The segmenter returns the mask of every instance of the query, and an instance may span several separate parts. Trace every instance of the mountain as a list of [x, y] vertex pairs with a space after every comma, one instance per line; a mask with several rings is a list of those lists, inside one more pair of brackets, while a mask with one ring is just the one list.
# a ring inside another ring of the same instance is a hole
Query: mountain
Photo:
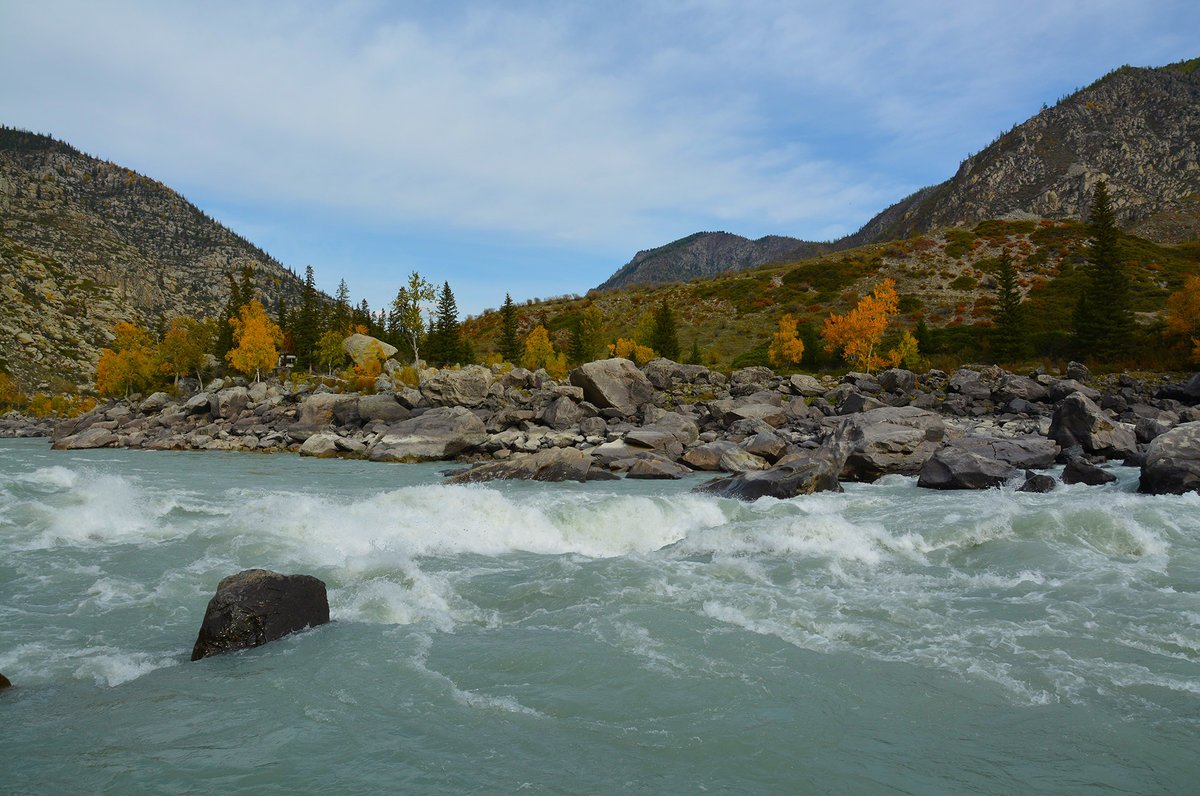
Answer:
[[1200, 58], [1158, 68], [1122, 67], [1006, 132], [981, 152], [965, 160], [951, 180], [921, 190], [886, 209], [838, 245], [847, 246], [898, 239], [944, 227], [968, 226], [986, 219], [1021, 218], [1086, 219], [1096, 181], [1107, 180], [1119, 224], [1127, 228], [1163, 214], [1196, 213], [1200, 196]]
[[768, 236], [753, 240], [725, 232], [699, 232], [654, 249], [638, 252], [632, 260], [616, 272], [597, 288], [601, 290], [690, 280], [726, 272], [742, 270], [781, 260], [815, 256], [827, 248], [826, 244], [812, 243], [784, 236]]
[[97, 159], [51, 137], [0, 127], [0, 366], [25, 390], [75, 391], [91, 382], [99, 350], [110, 342], [113, 323], [124, 319], [153, 329], [160, 319], [183, 315], [199, 318], [216, 316], [228, 297], [227, 272], [253, 266], [255, 287], [271, 310], [280, 298], [292, 306], [299, 302], [304, 281], [256, 246], [218, 223], [164, 184], [112, 163]]
[[[992, 144], [964, 161], [954, 176], [940, 184], [923, 188], [879, 213], [853, 234], [829, 244], [804, 243], [790, 238], [767, 237], [753, 242], [724, 233], [699, 233], [638, 255], [600, 286], [600, 290], [640, 284], [659, 284], [738, 270], [773, 261], [794, 260], [953, 227], [968, 227], [988, 219], [1034, 219], [1085, 220], [1096, 181], [1107, 180], [1120, 225], [1159, 243], [1173, 243], [1200, 238], [1200, 58], [1157, 68], [1121, 67], [998, 137]], [[788, 243], [754, 248], [763, 241], [784, 241]]]

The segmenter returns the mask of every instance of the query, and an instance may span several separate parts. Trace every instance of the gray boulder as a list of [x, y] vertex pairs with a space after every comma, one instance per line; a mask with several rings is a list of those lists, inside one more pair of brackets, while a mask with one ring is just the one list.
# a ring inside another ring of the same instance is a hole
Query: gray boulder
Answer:
[[850, 416], [844, 421], [853, 447], [847, 458], [843, 479], [870, 482], [885, 474], [894, 473], [909, 475], [917, 474], [926, 461], [938, 450], [949, 431], [941, 417], [933, 412], [912, 407], [883, 407]]
[[329, 622], [329, 611], [325, 583], [310, 575], [285, 575], [261, 569], [250, 569], [222, 579], [213, 598], [209, 602], [201, 628], [191, 656], [192, 661], [227, 652], [255, 647], [297, 631]]
[[363, 395], [358, 398], [357, 407], [358, 415], [364, 423], [380, 422], [386, 424], [392, 424], [408, 419], [411, 415], [409, 409], [399, 403], [394, 393], [380, 393], [373, 395]]
[[582, 482], [587, 480], [593, 461], [589, 455], [575, 448], [548, 448], [529, 455], [515, 456], [507, 460], [481, 463], [447, 477], [446, 483], [460, 484], [496, 480], [527, 480], [547, 482], [560, 482], [570, 480]]
[[349, 413], [357, 417], [358, 394], [318, 393], [305, 398], [298, 407], [297, 420], [292, 429], [314, 431], [330, 427], [337, 422], [335, 414], [346, 419]]
[[654, 387], [642, 372], [629, 359], [613, 358], [582, 364], [570, 373], [570, 384], [582, 388], [586, 400], [601, 409], [615, 409], [627, 416], [635, 415], [642, 405], [653, 400], [655, 394]]
[[947, 446], [941, 449], [922, 466], [918, 480], [919, 487], [943, 490], [978, 490], [1001, 486], [1010, 479], [1019, 474], [1019, 470], [1006, 463], [963, 448]]
[[826, 389], [818, 379], [806, 374], [794, 374], [787, 379], [784, 384], [792, 394], [804, 397], [816, 397], [825, 395]]
[[1011, 374], [1006, 374], [1000, 381], [993, 390], [993, 396], [996, 401], [1002, 403], [1007, 403], [1017, 399], [1032, 403], [1048, 400], [1049, 391], [1042, 385], [1030, 378]]
[[971, 451], [987, 458], [998, 460], [1022, 469], [1045, 469], [1053, 465], [1060, 451], [1059, 446], [1051, 440], [1039, 436], [1013, 437], [968, 436], [947, 441], [947, 446]]
[[1137, 452], [1137, 442], [1134, 426], [1114, 421], [1090, 399], [1077, 391], [1066, 397], [1055, 410], [1051, 420], [1048, 437], [1065, 449], [1079, 444], [1085, 452], [1111, 458], [1122, 459]]
[[1192, 491], [1200, 492], [1200, 420], [1179, 425], [1154, 439], [1150, 444], [1146, 454], [1146, 459], [1141, 469], [1138, 491], [1149, 494], [1181, 494]]
[[878, 381], [882, 389], [891, 392], [908, 393], [916, 389], [917, 383], [917, 375], [909, 370], [898, 368], [890, 368], [878, 374]]
[[1045, 474], [1035, 474], [1026, 470], [1025, 476], [1026, 480], [1017, 490], [1018, 492], [1033, 493], [1049, 493], [1055, 489], [1057, 482], [1053, 477]]
[[977, 371], [965, 368], [960, 368], [950, 377], [948, 385], [954, 391], [973, 399], [984, 400], [991, 398], [991, 389], [983, 380], [981, 374]]
[[647, 363], [643, 369], [644, 374], [653, 386], [660, 390], [669, 390], [674, 389], [684, 384], [707, 383], [711, 380], [712, 371], [701, 365], [680, 364], [665, 358], [657, 358]]
[[584, 410], [572, 399], [566, 396], [561, 396], [551, 402], [543, 409], [538, 418], [541, 423], [555, 429], [562, 430], [579, 423], [585, 416]]
[[692, 474], [691, 470], [675, 462], [655, 457], [639, 458], [626, 472], [625, 477], [631, 479], [670, 480], [677, 480]]
[[843, 492], [838, 478], [852, 445], [842, 431], [828, 436], [820, 447], [808, 455], [789, 456], [779, 464], [767, 470], [740, 473], [726, 478], [715, 479], [697, 487], [691, 491], [748, 501], [752, 501], [765, 496], [783, 499], [824, 491]]
[[477, 365], [469, 365], [458, 370], [446, 369], [436, 371], [422, 378], [419, 389], [422, 395], [431, 406], [452, 406], [477, 407], [484, 403], [494, 380], [494, 376], [490, 369]]
[[488, 436], [482, 421], [466, 407], [456, 406], [431, 409], [418, 416], [395, 424], [369, 448], [368, 454], [371, 461], [415, 461], [447, 459], [484, 442]]

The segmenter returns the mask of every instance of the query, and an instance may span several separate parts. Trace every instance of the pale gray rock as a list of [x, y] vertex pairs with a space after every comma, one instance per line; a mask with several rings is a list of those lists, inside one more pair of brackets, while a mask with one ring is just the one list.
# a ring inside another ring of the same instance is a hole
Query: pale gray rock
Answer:
[[792, 394], [804, 397], [816, 397], [823, 396], [827, 390], [818, 379], [806, 374], [794, 374], [785, 381], [785, 384]]
[[968, 436], [947, 441], [946, 446], [971, 451], [987, 458], [995, 459], [1022, 469], [1044, 469], [1053, 466], [1060, 451], [1059, 446], [1052, 440], [1039, 436], [1015, 437]]
[[397, 353], [397, 348], [379, 339], [364, 334], [353, 334], [343, 340], [342, 348], [355, 364], [360, 366], [371, 360], [388, 360]]
[[488, 396], [494, 377], [490, 369], [477, 365], [469, 365], [458, 370], [444, 369], [433, 372], [421, 379], [420, 392], [430, 406], [452, 406], [475, 407], [482, 405]]
[[585, 399], [600, 409], [613, 408], [627, 416], [635, 415], [643, 405], [653, 400], [655, 394], [654, 387], [633, 362], [619, 357], [582, 364], [570, 373], [570, 383], [583, 389]]
[[483, 443], [488, 436], [481, 420], [466, 407], [442, 407], [429, 410], [420, 415], [393, 425], [369, 449], [369, 458], [374, 461], [415, 461], [448, 459]]
[[1154, 439], [1147, 449], [1145, 461], [1142, 466], [1138, 492], [1151, 494], [1182, 494], [1186, 492], [1200, 492], [1200, 420], [1179, 425]]
[[360, 418], [364, 423], [381, 422], [390, 425], [408, 419], [411, 414], [409, 410], [398, 402], [394, 393], [385, 393], [370, 395], [363, 395], [358, 398], [357, 411]]
[[560, 396], [545, 407], [538, 417], [540, 422], [555, 429], [564, 430], [579, 423], [585, 416], [585, 412], [577, 402], [566, 396]]

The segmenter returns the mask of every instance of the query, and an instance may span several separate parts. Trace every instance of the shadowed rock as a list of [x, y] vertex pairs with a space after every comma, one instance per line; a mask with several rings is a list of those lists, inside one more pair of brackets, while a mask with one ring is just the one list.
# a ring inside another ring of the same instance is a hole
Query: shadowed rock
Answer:
[[530, 455], [518, 456], [502, 461], [481, 463], [451, 475], [444, 483], [458, 484], [496, 480], [529, 480], [547, 482], [558, 482], [570, 480], [581, 482], [588, 480], [593, 461], [591, 456], [575, 448], [549, 448]]
[[1137, 442], [1134, 427], [1113, 421], [1089, 398], [1078, 391], [1065, 397], [1054, 413], [1049, 430], [1048, 437], [1065, 449], [1075, 445], [1081, 446], [1085, 452], [1104, 456], [1108, 458], [1124, 458], [1136, 452]]
[[1078, 458], [1072, 458], [1065, 466], [1061, 478], [1064, 484], [1072, 484], [1081, 483], [1094, 486], [1118, 481], [1115, 475]]
[[1026, 480], [1017, 490], [1018, 492], [1035, 493], [1050, 493], [1056, 486], [1057, 482], [1053, 477], [1045, 474], [1035, 474], [1026, 470], [1025, 476]]
[[745, 472], [725, 478], [714, 479], [693, 489], [693, 492], [713, 494], [722, 497], [751, 501], [767, 496], [783, 499], [824, 491], [843, 491], [838, 479], [852, 445], [843, 431], [839, 431], [826, 439], [823, 445], [809, 455], [788, 456], [779, 464], [766, 470]]
[[921, 467], [917, 487], [945, 490], [978, 490], [1001, 486], [1020, 471], [1002, 461], [962, 448], [948, 446], [941, 449]]
[[1200, 420], [1180, 425], [1155, 438], [1149, 445], [1141, 472], [1138, 491], [1150, 494], [1181, 494], [1191, 491], [1200, 492]]
[[300, 630], [329, 622], [329, 610], [325, 584], [317, 578], [307, 575], [284, 575], [263, 569], [250, 569], [222, 579], [214, 597], [210, 601], [191, 657], [193, 661], [214, 655], [258, 646]]

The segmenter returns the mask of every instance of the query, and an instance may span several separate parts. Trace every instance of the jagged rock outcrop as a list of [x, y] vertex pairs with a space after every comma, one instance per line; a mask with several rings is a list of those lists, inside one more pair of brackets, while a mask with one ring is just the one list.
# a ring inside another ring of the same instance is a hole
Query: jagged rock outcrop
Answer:
[[259, 646], [292, 633], [329, 622], [329, 609], [325, 584], [317, 578], [307, 575], [284, 575], [264, 569], [249, 569], [222, 579], [208, 605], [191, 657], [192, 661], [219, 654]]

